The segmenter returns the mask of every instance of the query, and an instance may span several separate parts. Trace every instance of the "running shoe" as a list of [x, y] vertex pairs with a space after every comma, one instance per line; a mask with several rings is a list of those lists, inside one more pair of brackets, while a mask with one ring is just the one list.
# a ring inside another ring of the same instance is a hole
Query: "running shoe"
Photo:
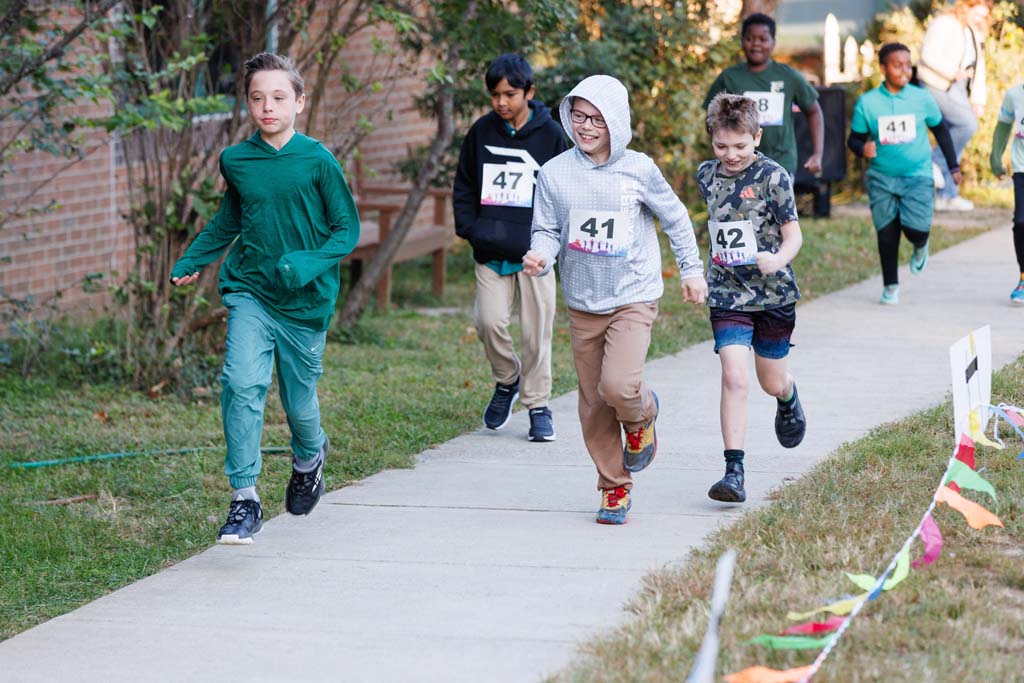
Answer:
[[496, 383], [494, 393], [485, 411], [483, 419], [485, 427], [494, 430], [498, 430], [504, 427], [511, 417], [513, 405], [519, 397], [519, 378], [512, 384]]
[[226, 522], [218, 532], [217, 539], [218, 544], [237, 545], [253, 544], [253, 536], [261, 530], [263, 522], [262, 505], [257, 501], [239, 497], [231, 502]]
[[600, 524], [619, 525], [627, 523], [627, 514], [631, 506], [630, 492], [622, 486], [610, 489], [603, 489], [601, 506], [598, 511], [596, 521]]

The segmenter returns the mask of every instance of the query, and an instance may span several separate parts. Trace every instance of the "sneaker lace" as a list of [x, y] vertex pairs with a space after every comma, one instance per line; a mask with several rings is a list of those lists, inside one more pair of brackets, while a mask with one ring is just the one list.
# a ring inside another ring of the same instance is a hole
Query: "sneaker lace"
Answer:
[[795, 402], [788, 404], [783, 404], [780, 409], [782, 421], [785, 423], [792, 424], [796, 424], [798, 421], [795, 409]]
[[316, 468], [310, 472], [302, 473], [293, 471], [293, 475], [289, 482], [289, 486], [293, 494], [305, 496], [311, 494], [316, 485], [318, 468]]
[[643, 427], [634, 432], [626, 432], [626, 438], [629, 449], [634, 451], [639, 449], [641, 445], [645, 431]]
[[250, 513], [250, 509], [252, 501], [246, 500], [240, 500], [238, 501], [233, 501], [230, 506], [227, 518], [227, 523], [233, 525], [240, 524]]
[[606, 490], [607, 507], [611, 508], [616, 507], [619, 505], [620, 500], [626, 496], [628, 492], [622, 487], [617, 487], [617, 488]]

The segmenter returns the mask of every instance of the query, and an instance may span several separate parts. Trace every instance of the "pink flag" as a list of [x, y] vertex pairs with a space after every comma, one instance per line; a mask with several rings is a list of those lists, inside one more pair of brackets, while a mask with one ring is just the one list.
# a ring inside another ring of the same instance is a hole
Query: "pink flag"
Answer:
[[1005, 410], [1005, 412], [1008, 417], [1016, 426], [1020, 427], [1024, 427], [1024, 418], [1018, 413], [1010, 409]]
[[839, 616], [832, 616], [823, 622], [808, 622], [790, 627], [782, 631], [782, 635], [811, 635], [831, 632], [836, 630], [846, 621], [845, 617]]
[[930, 514], [925, 517], [922, 524], [920, 536], [925, 546], [925, 552], [923, 556], [913, 561], [910, 565], [916, 569], [933, 562], [940, 556], [943, 546], [943, 539], [940, 530]]

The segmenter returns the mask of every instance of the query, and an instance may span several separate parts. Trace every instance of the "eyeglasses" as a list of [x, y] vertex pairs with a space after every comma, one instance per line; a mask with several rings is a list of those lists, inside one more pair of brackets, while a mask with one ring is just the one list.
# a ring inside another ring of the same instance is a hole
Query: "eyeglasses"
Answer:
[[587, 115], [578, 110], [572, 109], [570, 113], [572, 121], [577, 124], [582, 124], [589, 119], [594, 127], [599, 128], [607, 128], [607, 121], [600, 115]]

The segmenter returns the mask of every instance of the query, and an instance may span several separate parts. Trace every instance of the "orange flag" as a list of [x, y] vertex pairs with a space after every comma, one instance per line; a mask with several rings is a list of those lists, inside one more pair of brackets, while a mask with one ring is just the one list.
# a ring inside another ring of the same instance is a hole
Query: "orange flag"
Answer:
[[945, 502], [952, 508], [962, 513], [971, 527], [975, 529], [981, 529], [989, 525], [1004, 526], [998, 517], [980, 505], [965, 498], [951, 489], [947, 486], [941, 486], [935, 496], [935, 500], [941, 503]]
[[727, 683], [797, 683], [807, 676], [812, 671], [812, 665], [785, 670], [776, 670], [761, 666], [750, 667], [739, 672], [724, 676], [723, 680]]

